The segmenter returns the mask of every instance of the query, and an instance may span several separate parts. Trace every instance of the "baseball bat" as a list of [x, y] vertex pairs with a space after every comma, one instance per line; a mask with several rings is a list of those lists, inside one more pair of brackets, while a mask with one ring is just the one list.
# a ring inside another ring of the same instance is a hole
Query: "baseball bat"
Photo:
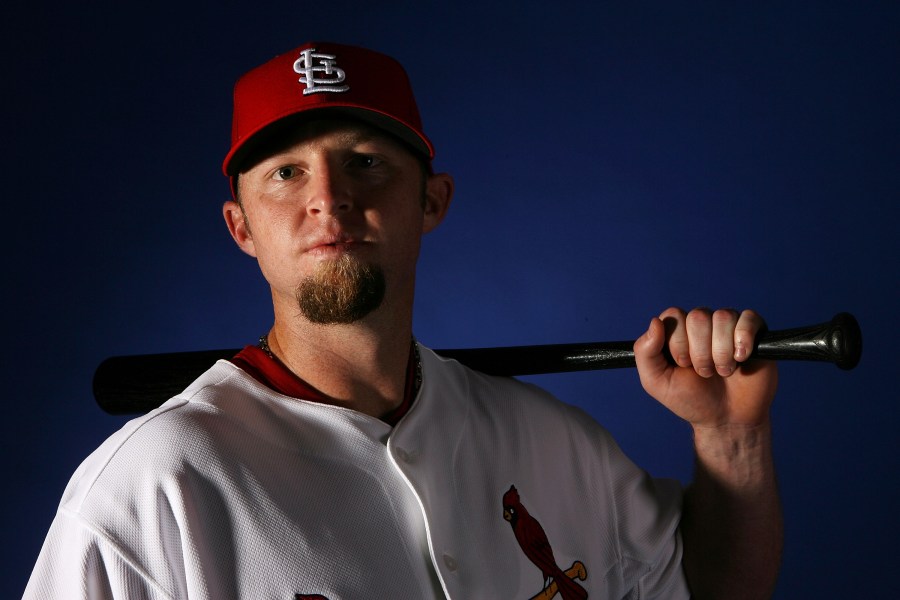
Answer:
[[[96, 369], [93, 380], [93, 392], [97, 403], [107, 413], [117, 415], [143, 413], [153, 409], [180, 392], [219, 359], [227, 359], [238, 353], [240, 348], [107, 357]], [[635, 363], [633, 349], [634, 340], [590, 343], [579, 343], [436, 350], [439, 355], [454, 359], [476, 370], [492, 375], [513, 376], [633, 367]], [[862, 338], [858, 323], [853, 315], [844, 312], [836, 315], [831, 321], [810, 326], [774, 331], [764, 331], [759, 334], [751, 358], [774, 360], [797, 360], [830, 362], [845, 370], [853, 369], [861, 358]]]

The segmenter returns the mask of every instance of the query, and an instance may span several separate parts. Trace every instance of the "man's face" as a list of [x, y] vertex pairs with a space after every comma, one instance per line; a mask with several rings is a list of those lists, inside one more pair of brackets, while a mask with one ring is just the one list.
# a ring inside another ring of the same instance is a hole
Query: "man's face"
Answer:
[[301, 127], [291, 139], [240, 175], [238, 186], [242, 207], [227, 202], [225, 216], [234, 237], [243, 250], [258, 259], [262, 272], [271, 285], [275, 304], [300, 310], [309, 321], [320, 323], [345, 323], [362, 318], [380, 306], [382, 301], [411, 303], [421, 235], [437, 225], [446, 209], [452, 184], [440, 181], [441, 176], [426, 176], [418, 159], [400, 143], [370, 126], [345, 121], [316, 121]]

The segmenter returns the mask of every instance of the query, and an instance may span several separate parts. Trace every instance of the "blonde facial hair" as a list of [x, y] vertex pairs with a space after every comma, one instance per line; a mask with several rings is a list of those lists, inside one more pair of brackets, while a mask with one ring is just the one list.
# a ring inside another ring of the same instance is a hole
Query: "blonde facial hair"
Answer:
[[383, 301], [385, 290], [385, 280], [383, 272], [379, 267], [361, 262], [350, 254], [344, 254], [337, 259], [321, 263], [315, 273], [306, 277], [297, 287], [295, 294], [300, 311], [309, 321], [319, 324], [349, 324], [361, 319], [379, 307]]

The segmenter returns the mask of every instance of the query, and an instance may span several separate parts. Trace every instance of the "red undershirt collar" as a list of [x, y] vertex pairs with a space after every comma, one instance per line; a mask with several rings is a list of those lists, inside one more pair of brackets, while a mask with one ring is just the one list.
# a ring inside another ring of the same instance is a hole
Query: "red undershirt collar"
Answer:
[[[313, 387], [291, 371], [279, 360], [270, 356], [258, 346], [248, 345], [229, 361], [249, 374], [257, 381], [283, 395], [304, 400], [334, 405], [335, 401]], [[399, 406], [387, 414], [380, 417], [381, 420], [392, 426], [396, 425], [408, 411], [415, 399], [418, 365], [416, 358], [418, 350], [414, 347], [410, 353], [403, 400]]]

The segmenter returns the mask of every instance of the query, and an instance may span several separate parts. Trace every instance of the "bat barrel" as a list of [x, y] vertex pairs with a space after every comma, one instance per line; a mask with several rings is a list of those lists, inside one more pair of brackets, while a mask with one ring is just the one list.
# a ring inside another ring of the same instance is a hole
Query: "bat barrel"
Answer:
[[210, 350], [108, 357], [98, 366], [93, 377], [93, 394], [98, 405], [107, 413], [116, 415], [144, 413], [155, 408], [170, 398], [180, 393], [189, 384], [219, 359], [227, 359], [238, 353], [239, 349]]

